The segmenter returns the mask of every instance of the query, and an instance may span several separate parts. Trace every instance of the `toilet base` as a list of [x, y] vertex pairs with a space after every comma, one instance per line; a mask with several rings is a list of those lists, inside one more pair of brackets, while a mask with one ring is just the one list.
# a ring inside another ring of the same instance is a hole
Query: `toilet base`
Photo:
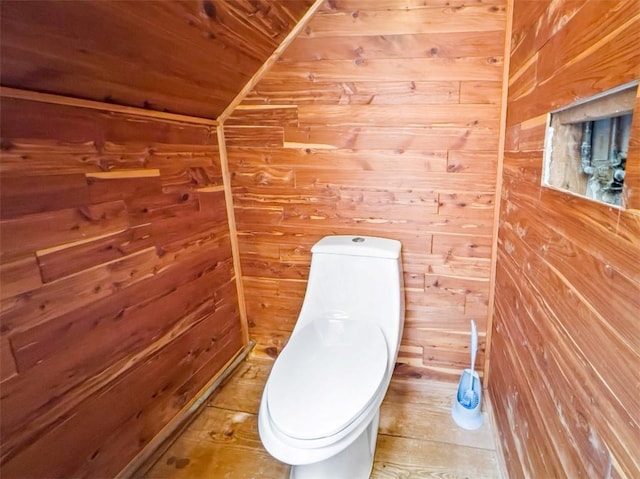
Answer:
[[379, 409], [370, 424], [351, 445], [336, 455], [319, 462], [305, 465], [297, 465], [291, 466], [290, 479], [369, 479], [372, 470], [379, 423]]

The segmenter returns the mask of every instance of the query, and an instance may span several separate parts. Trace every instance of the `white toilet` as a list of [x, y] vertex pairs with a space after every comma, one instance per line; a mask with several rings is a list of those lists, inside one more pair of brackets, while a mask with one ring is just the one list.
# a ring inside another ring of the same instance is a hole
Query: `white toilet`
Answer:
[[290, 479], [349, 479], [368, 478], [371, 472], [376, 442], [380, 407], [392, 375], [404, 324], [403, 272], [400, 255], [401, 245], [399, 241], [375, 237], [327, 236], [313, 246], [310, 274], [302, 309], [289, 341], [278, 356], [265, 386], [259, 412], [259, 433], [266, 450], [277, 459], [292, 466]]

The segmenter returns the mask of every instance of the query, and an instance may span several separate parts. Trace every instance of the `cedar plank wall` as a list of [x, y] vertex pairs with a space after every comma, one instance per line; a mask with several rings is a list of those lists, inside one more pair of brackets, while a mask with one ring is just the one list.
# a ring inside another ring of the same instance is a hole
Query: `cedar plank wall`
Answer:
[[497, 176], [499, 123], [506, 8], [502, 0], [477, 1], [333, 0], [327, 2], [224, 124], [232, 184], [250, 334], [262, 352], [275, 357], [287, 339], [298, 314], [307, 281], [312, 243], [329, 234], [378, 235], [397, 239], [403, 242], [407, 313], [398, 374], [456, 379], [468, 363], [469, 321], [474, 318], [479, 325], [481, 351], [476, 364], [482, 365], [489, 293], [494, 199]]
[[142, 108], [216, 119], [287, 36], [309, 8], [313, 0], [130, 0], [102, 1], [35, 0], [1, 0], [0, 5], [0, 48], [0, 74], [3, 86], [25, 89]]
[[215, 127], [97, 110], [7, 98], [2, 98], [1, 203], [2, 385], [2, 477], [113, 477], [160, 431], [243, 346]]
[[[575, 2], [571, 1], [515, 1], [507, 123], [495, 298], [496, 304], [491, 352], [489, 389], [510, 477], [587, 477], [591, 478], [640, 477], [640, 418], [638, 411], [640, 348], [640, 214], [617, 209], [540, 186], [546, 112], [640, 77], [640, 4], [635, 0]], [[638, 145], [640, 134], [640, 101], [634, 111], [633, 141]], [[638, 147], [630, 149], [628, 167], [640, 164]]]

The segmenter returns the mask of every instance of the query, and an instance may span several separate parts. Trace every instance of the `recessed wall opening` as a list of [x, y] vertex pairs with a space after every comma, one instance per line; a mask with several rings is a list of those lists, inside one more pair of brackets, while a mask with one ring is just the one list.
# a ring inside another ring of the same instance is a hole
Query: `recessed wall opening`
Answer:
[[623, 207], [623, 190], [633, 111], [638, 85], [636, 81], [583, 100], [577, 103], [550, 113], [545, 142], [545, 158], [542, 185], [558, 189], [611, 205]]

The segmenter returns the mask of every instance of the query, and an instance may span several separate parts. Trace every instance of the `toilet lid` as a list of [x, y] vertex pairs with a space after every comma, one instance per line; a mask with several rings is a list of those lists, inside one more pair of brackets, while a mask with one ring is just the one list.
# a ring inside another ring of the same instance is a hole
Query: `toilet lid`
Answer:
[[274, 425], [282, 432], [292, 438], [313, 439], [334, 435], [350, 424], [373, 400], [386, 372], [388, 354], [385, 338], [379, 326], [370, 322], [352, 320], [316, 319], [294, 334], [275, 362], [267, 384], [267, 402], [270, 416]]

